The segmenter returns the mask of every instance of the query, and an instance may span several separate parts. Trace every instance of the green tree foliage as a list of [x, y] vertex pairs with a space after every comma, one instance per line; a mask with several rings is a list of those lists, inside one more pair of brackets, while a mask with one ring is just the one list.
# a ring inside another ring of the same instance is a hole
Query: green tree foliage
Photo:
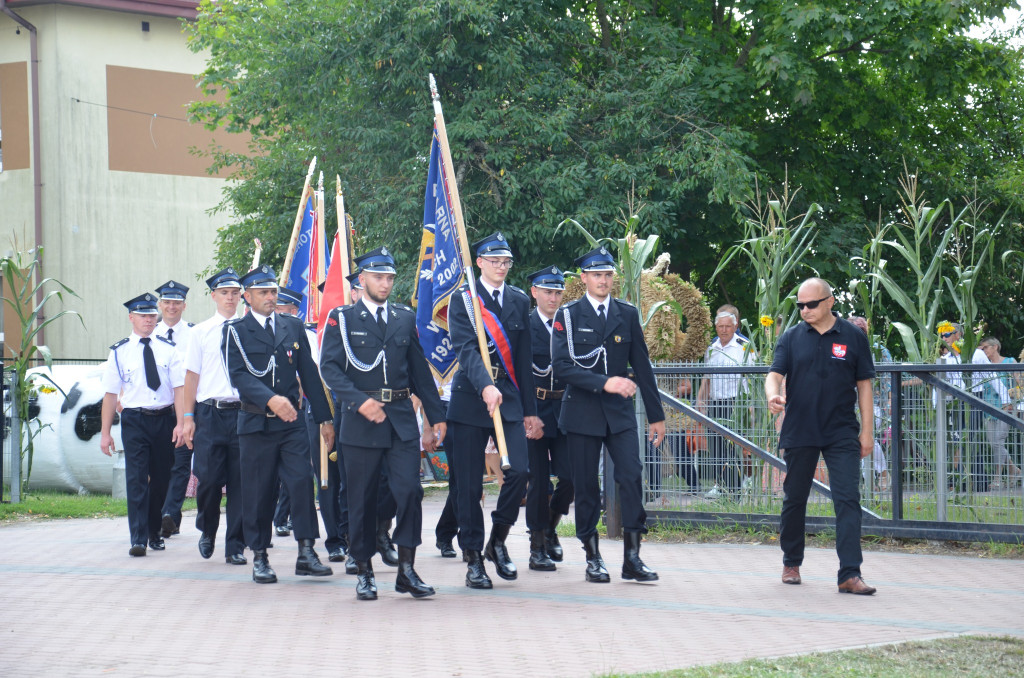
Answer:
[[[922, 187], [934, 202], [978, 191], [1013, 220], [1021, 214], [1022, 137], [1021, 55], [1002, 43], [968, 38], [966, 30], [1018, 3], [1007, 0], [817, 0], [739, 0], [732, 2], [480, 0], [313, 3], [309, 0], [203, 2], [198, 20], [188, 26], [192, 48], [211, 53], [202, 85], [224, 92], [223, 102], [195, 105], [192, 113], [207, 123], [253, 134], [252, 155], [240, 158], [214, 150], [214, 164], [239, 166], [220, 208], [231, 211], [234, 225], [221, 234], [217, 264], [247, 265], [254, 235], [265, 243], [264, 261], [281, 264], [307, 160], [316, 154], [328, 175], [340, 173], [362, 247], [385, 242], [399, 253], [406, 291], [413, 280], [432, 116], [426, 76], [432, 71], [438, 80], [470, 237], [501, 229], [508, 232], [518, 252], [516, 277], [548, 263], [564, 265], [585, 246], [582, 238], [553, 238], [556, 224], [570, 217], [598, 235], [610, 232], [631, 191], [646, 205], [645, 223], [673, 256], [673, 268], [703, 284], [710, 279], [724, 250], [743, 237], [742, 203], [753, 195], [755, 175], [767, 186], [790, 185], [803, 188], [796, 214], [819, 202], [818, 234], [809, 264], [835, 283], [868, 237], [865, 226], [898, 217], [897, 179], [903, 160], [930, 182]], [[754, 274], [739, 262], [718, 276], [710, 295], [754, 312]], [[995, 249], [1023, 248], [1016, 242]]]

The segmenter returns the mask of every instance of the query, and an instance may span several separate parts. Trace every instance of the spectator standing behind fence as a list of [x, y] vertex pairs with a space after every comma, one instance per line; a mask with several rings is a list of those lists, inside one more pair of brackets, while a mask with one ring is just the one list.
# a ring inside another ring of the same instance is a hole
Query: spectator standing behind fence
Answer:
[[[1006, 441], [1009, 431], [1009, 424], [993, 416], [986, 414], [984, 418], [986, 437], [991, 448], [993, 473], [990, 489], [997, 489], [1001, 487], [1001, 478], [1004, 467], [1007, 471], [1007, 487], [1013, 487], [1020, 483], [1021, 475], [1020, 470], [1014, 463], [1007, 450]], [[1007, 373], [985, 374], [989, 378], [981, 380], [981, 374], [977, 375], [982, 383], [982, 397], [986, 403], [1011, 411], [1015, 408], [1009, 390], [1013, 385], [1013, 377]], [[982, 362], [981, 357], [987, 363], [1015, 363], [1014, 358], [1001, 356], [1001, 343], [996, 337], [988, 336], [981, 340], [972, 362]]]
[[[860, 417], [859, 435], [855, 404], [864, 412], [871, 411], [874, 368], [866, 335], [831, 311], [834, 302], [831, 287], [820, 278], [810, 278], [799, 285], [797, 306], [803, 322], [785, 332], [776, 346], [773, 363], [764, 385], [769, 408], [774, 414], [786, 410], [778, 445], [784, 449], [787, 468], [780, 528], [780, 544], [784, 553], [783, 584], [801, 584], [800, 569], [804, 558], [806, 506], [819, 456], [823, 457], [829, 472], [830, 487], [836, 516], [836, 547], [839, 558], [838, 591], [861, 595], [871, 595], [877, 590], [864, 583], [861, 574], [861, 512], [859, 498], [859, 462], [873, 450], [873, 416]], [[778, 393], [784, 377], [787, 381], [787, 397]]]
[[[890, 413], [890, 390], [888, 382], [882, 378], [878, 387], [874, 392], [873, 407], [874, 427], [877, 437], [886, 435]], [[888, 489], [889, 484], [888, 467], [887, 459], [880, 441], [876, 438], [874, 442], [871, 462], [863, 465], [863, 473], [867, 479], [871, 472], [878, 475], [878, 482], [877, 489], [882, 490]], [[892, 357], [887, 349], [876, 342], [872, 342], [867, 321], [864, 317], [850, 316], [849, 322], [863, 331], [870, 341], [872, 350], [875, 355], [881, 354], [883, 363], [892, 363]]]
[[[715, 326], [717, 337], [705, 354], [705, 364], [711, 366], [734, 366], [751, 364], [755, 356], [747, 339], [736, 334], [739, 312], [734, 305], [723, 305], [716, 311]], [[748, 392], [748, 382], [742, 374], [711, 374], [703, 378], [697, 394], [697, 406], [699, 410], [720, 423], [727, 423], [732, 417], [738, 394]], [[715, 484], [705, 496], [716, 499], [723, 494], [736, 494], [740, 489], [739, 460], [734, 446], [717, 432], [709, 430], [708, 439], [708, 455], [710, 459], [710, 474]]]
[[[953, 453], [952, 457], [954, 472], [960, 478], [954, 486], [952, 478], [950, 484], [951, 489], [959, 489], [960, 493], [967, 490], [967, 481], [962, 463], [962, 446], [966, 415], [963, 406], [963, 401], [936, 390], [933, 396], [933, 405], [937, 406], [937, 397], [944, 396], [949, 438], [953, 443]], [[943, 343], [940, 347], [940, 353], [935, 362], [941, 365], [958, 365], [962, 363], [959, 342], [962, 337], [962, 326], [957, 323], [942, 322], [938, 325], [937, 330]], [[964, 390], [963, 374], [958, 371], [950, 371], [936, 375], [958, 389]]]

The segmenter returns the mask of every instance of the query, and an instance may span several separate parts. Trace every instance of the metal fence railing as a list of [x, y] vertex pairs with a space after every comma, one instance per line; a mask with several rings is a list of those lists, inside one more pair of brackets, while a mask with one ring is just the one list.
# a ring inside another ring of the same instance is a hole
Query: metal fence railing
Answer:
[[[861, 493], [865, 534], [954, 540], [1024, 542], [1024, 493], [1020, 474], [1024, 455], [1024, 401], [1021, 397], [1024, 365], [964, 365], [876, 364], [875, 399], [875, 449], [861, 464]], [[645, 502], [651, 520], [664, 522], [719, 523], [778, 525], [785, 465], [777, 448], [779, 419], [768, 412], [764, 391], [765, 366], [712, 368], [701, 363], [655, 367], [667, 419], [667, 441], [660, 449], [645, 446]], [[816, 531], [835, 526], [826, 467], [821, 461], [808, 507], [808, 529]], [[735, 400], [696, 403], [702, 381], [733, 380]], [[1013, 402], [1012, 411], [1003, 410], [992, 386], [1000, 378]]]

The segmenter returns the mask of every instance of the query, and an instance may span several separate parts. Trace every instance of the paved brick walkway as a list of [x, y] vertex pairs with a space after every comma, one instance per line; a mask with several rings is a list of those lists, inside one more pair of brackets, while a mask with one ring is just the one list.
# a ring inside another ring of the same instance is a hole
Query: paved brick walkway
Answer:
[[810, 548], [802, 587], [781, 585], [779, 551], [766, 546], [645, 544], [641, 555], [662, 577], [657, 584], [643, 585], [620, 580], [621, 542], [604, 540], [602, 551], [614, 579], [606, 586], [585, 583], [583, 550], [566, 538], [566, 559], [553, 574], [527, 571], [528, 541], [522, 519], [508, 541], [521, 573], [516, 582], [496, 581], [491, 593], [466, 589], [462, 561], [441, 559], [433, 545], [433, 529], [443, 497], [425, 501], [424, 544], [418, 555], [417, 570], [439, 593], [423, 601], [393, 592], [394, 570], [377, 564], [378, 602], [357, 602], [352, 578], [337, 567], [333, 578], [313, 579], [293, 576], [294, 540], [278, 538], [269, 555], [281, 582], [263, 587], [251, 582], [251, 568], [225, 565], [221, 547], [208, 562], [198, 556], [195, 526], [187, 517], [182, 534], [168, 540], [167, 550], [138, 559], [129, 558], [127, 519], [75, 520], [16, 524], [0, 527], [0, 676], [135, 676], [238, 675], [291, 676], [325, 670], [332, 675], [399, 676], [593, 676], [615, 671], [636, 672], [968, 633], [1023, 635], [1021, 562], [888, 553], [866, 553], [865, 577], [880, 593], [869, 599], [835, 592], [835, 554]]

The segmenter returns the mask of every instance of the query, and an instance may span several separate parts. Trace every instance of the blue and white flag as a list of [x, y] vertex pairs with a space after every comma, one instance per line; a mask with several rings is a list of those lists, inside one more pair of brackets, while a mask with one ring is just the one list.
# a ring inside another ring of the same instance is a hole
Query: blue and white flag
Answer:
[[299, 234], [293, 256], [291, 268], [284, 286], [294, 290], [302, 292], [304, 296], [298, 312], [298, 317], [305, 319], [307, 312], [309, 296], [309, 277], [310, 251], [316, 217], [316, 211], [313, 197], [308, 197]]
[[448, 305], [453, 294], [465, 281], [457, 237], [457, 230], [447, 183], [436, 127], [432, 139], [425, 199], [419, 277], [413, 301], [416, 307], [419, 339], [440, 391], [449, 383], [457, 368], [457, 358], [448, 333]]

